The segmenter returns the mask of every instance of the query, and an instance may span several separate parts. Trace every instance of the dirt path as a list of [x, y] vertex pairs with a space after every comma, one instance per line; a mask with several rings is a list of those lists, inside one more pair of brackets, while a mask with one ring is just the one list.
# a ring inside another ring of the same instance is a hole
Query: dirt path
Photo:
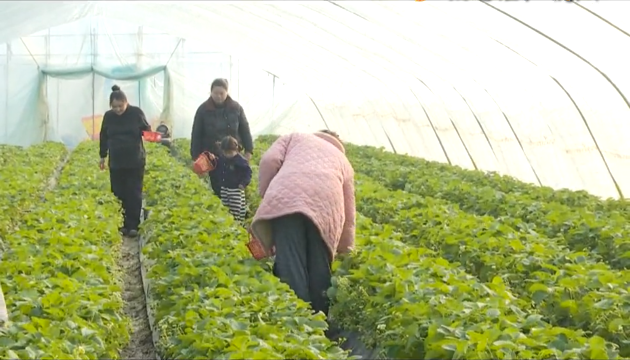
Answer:
[[45, 189], [44, 189], [42, 197], [44, 197], [46, 193], [52, 191], [56, 186], [58, 182], [60, 176], [63, 170], [67, 164], [69, 160], [71, 155], [71, 151], [68, 151], [66, 155], [61, 161], [56, 168], [54, 172], [50, 178], [47, 182]]
[[123, 243], [121, 251], [121, 258], [120, 267], [123, 272], [124, 282], [123, 299], [125, 303], [125, 313], [132, 321], [133, 328], [131, 334], [129, 345], [121, 351], [120, 358], [137, 360], [142, 359], [157, 359], [153, 342], [146, 307], [146, 300], [141, 275], [138, 239], [134, 239], [123, 237]]

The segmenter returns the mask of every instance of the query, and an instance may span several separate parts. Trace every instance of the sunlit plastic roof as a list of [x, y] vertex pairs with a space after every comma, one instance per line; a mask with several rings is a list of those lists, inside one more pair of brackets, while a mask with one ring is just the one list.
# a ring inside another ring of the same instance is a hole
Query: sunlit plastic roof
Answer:
[[[0, 43], [5, 43], [0, 60], [0, 143], [28, 144], [46, 139], [61, 140], [86, 136], [81, 120], [103, 111], [107, 79], [114, 79], [128, 88], [139, 82], [138, 98], [144, 108], [153, 106], [158, 119], [170, 121], [177, 136], [188, 137], [196, 107], [208, 96], [209, 84], [215, 76], [227, 77], [234, 87], [230, 93], [244, 105], [255, 133], [307, 131], [328, 127], [340, 133], [344, 139], [355, 143], [375, 145], [437, 161], [513, 175], [525, 181], [561, 188], [584, 189], [606, 198], [630, 194], [630, 142], [624, 140], [630, 132], [630, 73], [630, 2], [616, 1], [447, 2], [448, 1], [266, 1], [44, 2], [3, 2], [0, 11]], [[69, 23], [76, 24], [73, 30], [49, 35]], [[79, 101], [85, 109], [70, 112]], [[133, 66], [126, 73], [119, 68]]]

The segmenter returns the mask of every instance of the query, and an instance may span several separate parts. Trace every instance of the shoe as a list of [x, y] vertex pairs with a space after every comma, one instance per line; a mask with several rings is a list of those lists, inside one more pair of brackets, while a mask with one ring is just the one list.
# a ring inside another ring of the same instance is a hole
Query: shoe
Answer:
[[133, 230], [129, 230], [127, 234], [128, 237], [133, 238], [137, 237], [139, 234], [138, 230], [132, 229]]
[[119, 229], [119, 233], [123, 236], [127, 236], [129, 234], [129, 230], [128, 229], [124, 227], [120, 227]]

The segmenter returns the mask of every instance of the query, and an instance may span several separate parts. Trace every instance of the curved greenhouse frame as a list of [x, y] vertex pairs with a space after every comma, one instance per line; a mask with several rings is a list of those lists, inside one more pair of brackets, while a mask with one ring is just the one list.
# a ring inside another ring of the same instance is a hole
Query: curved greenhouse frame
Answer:
[[583, 189], [602, 197], [619, 197], [630, 193], [630, 143], [623, 140], [630, 131], [630, 81], [626, 69], [630, 55], [630, 2], [476, 2], [387, 1], [371, 2], [300, 1], [296, 2], [60, 2], [6, 2], [0, 14], [0, 143], [27, 145], [53, 139], [72, 145], [98, 132], [109, 88], [115, 81], [129, 93], [132, 101], [140, 104], [154, 122], [169, 122], [176, 137], [189, 137], [195, 108], [207, 97], [211, 80], [223, 76], [230, 81], [232, 94], [245, 106], [255, 134], [333, 129], [352, 143], [381, 146], [389, 150], [469, 168], [509, 174], [527, 182], [559, 188]]

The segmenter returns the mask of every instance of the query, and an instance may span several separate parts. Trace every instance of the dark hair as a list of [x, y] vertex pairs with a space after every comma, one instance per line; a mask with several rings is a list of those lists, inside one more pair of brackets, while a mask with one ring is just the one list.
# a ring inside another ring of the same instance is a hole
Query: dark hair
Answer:
[[236, 138], [235, 138], [231, 136], [225, 136], [221, 141], [221, 150], [226, 151], [239, 151], [239, 144]]
[[326, 129], [322, 130], [319, 130], [319, 132], [327, 134], [332, 136], [339, 140], [341, 140], [340, 139], [339, 135], [336, 132]]
[[216, 87], [222, 87], [227, 91], [229, 86], [228, 81], [227, 79], [221, 78], [216, 78], [211, 84], [211, 91]]
[[109, 98], [110, 106], [115, 100], [118, 101], [127, 102], [127, 98], [126, 95], [121, 89], [118, 85], [113, 85], [111, 89], [112, 91]]

